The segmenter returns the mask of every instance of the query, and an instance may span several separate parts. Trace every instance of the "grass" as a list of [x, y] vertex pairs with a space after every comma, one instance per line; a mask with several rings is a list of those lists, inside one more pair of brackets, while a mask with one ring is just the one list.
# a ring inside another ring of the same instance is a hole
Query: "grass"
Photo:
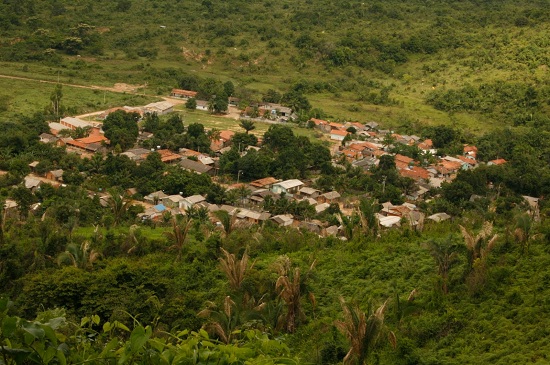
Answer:
[[[0, 117], [7, 119], [16, 117], [18, 115], [31, 115], [38, 111], [44, 110], [50, 103], [50, 96], [54, 89], [54, 84], [44, 83], [28, 80], [20, 80], [0, 78], [0, 99], [7, 100], [4, 110], [0, 110]], [[102, 110], [115, 106], [128, 105], [143, 105], [158, 100], [158, 98], [152, 97], [147, 97], [121, 93], [72, 87], [64, 85], [63, 91], [62, 105], [66, 107], [69, 114], [73, 115]]]
[[[205, 128], [210, 129], [215, 128], [221, 130], [230, 130], [236, 132], [244, 132], [244, 129], [239, 126], [239, 121], [233, 118], [213, 115], [204, 111], [194, 110], [190, 111], [178, 106], [177, 109], [181, 115], [184, 122], [187, 125], [194, 123], [199, 123], [205, 126]], [[305, 136], [312, 140], [316, 140], [319, 139], [314, 130], [300, 127], [295, 124], [289, 123], [287, 125], [292, 129], [295, 135], [301, 136]], [[256, 128], [250, 132], [260, 137], [267, 131], [272, 124], [265, 122], [256, 122], [255, 124]]]

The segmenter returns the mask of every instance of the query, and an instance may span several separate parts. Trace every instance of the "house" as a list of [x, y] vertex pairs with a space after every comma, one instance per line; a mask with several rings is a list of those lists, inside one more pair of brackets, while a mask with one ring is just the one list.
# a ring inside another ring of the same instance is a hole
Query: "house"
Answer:
[[164, 197], [161, 201], [164, 206], [168, 208], [180, 208], [181, 205], [184, 199], [181, 195], [174, 194], [176, 195], [172, 195]]
[[320, 235], [322, 233], [323, 227], [322, 222], [318, 220], [314, 220], [310, 221], [307, 221], [301, 222], [299, 228], [304, 229], [316, 234]]
[[279, 104], [271, 103], [264, 103], [258, 105], [258, 108], [260, 112], [264, 117], [271, 116], [275, 117], [277, 116], [286, 117], [290, 117], [292, 113], [292, 109], [287, 107], [285, 107]]
[[449, 219], [452, 217], [446, 213], [442, 212], [443, 213], [437, 213], [432, 215], [426, 218], [438, 223]]
[[379, 126], [379, 124], [375, 122], [371, 122], [373, 121], [366, 123], [365, 126], [366, 127], [370, 130], [377, 130]]
[[425, 151], [429, 151], [433, 149], [433, 143], [431, 139], [427, 139], [417, 145], [418, 148]]
[[330, 206], [330, 204], [325, 202], [317, 205], [315, 207], [316, 214], [319, 214], [323, 212], [329, 208]]
[[24, 187], [34, 192], [36, 190], [37, 190], [42, 183], [43, 182], [39, 179], [35, 177], [29, 175], [24, 178]]
[[185, 170], [199, 174], [203, 174], [214, 175], [215, 171], [213, 167], [203, 164], [203, 163], [184, 158], [179, 162], [179, 166]]
[[299, 180], [295, 179], [290, 179], [292, 180], [287, 180], [273, 184], [271, 187], [271, 189], [274, 193], [279, 194], [285, 193], [286, 194], [293, 194], [297, 192], [304, 184], [304, 183]]
[[174, 105], [169, 102], [165, 101], [161, 101], [159, 102], [151, 103], [144, 106], [143, 109], [144, 113], [151, 113], [151, 114], [155, 113], [158, 115], [164, 115], [173, 112], [173, 106]]
[[58, 139], [55, 135], [47, 133], [43, 133], [39, 135], [40, 141], [42, 143], [55, 143]]
[[57, 122], [52, 122], [48, 124], [51, 134], [55, 135], [56, 136], [63, 130], [70, 130], [72, 129], [68, 127]]
[[463, 150], [463, 154], [466, 156], [472, 157], [474, 159], [478, 158], [477, 157], [478, 148], [476, 146], [464, 145]]
[[330, 124], [330, 122], [320, 119], [312, 118], [307, 122], [314, 125], [314, 128], [318, 129], [324, 133], [329, 133], [331, 129]]
[[63, 181], [63, 175], [64, 171], [61, 169], [56, 169], [58, 170], [53, 170], [46, 173], [45, 177], [47, 178], [45, 179], [61, 182]]
[[196, 109], [199, 110], [204, 111], [208, 111], [209, 109], [209, 102], [204, 100], [196, 100]]
[[94, 124], [74, 117], [64, 117], [66, 118], [61, 119], [59, 123], [60, 124], [72, 130], [76, 130], [77, 128], [81, 128], [94, 127]]
[[206, 201], [206, 198], [201, 195], [193, 195], [183, 199], [180, 204], [180, 208], [181, 208], [187, 211], [188, 210], [193, 207], [194, 207], [198, 204], [202, 203]]
[[256, 224], [260, 224], [270, 219], [271, 214], [266, 212], [259, 212], [252, 210], [241, 208], [233, 211], [233, 214], [235, 214], [237, 219], [245, 220], [250, 223]]
[[28, 164], [28, 165], [32, 172], [36, 172], [36, 167], [41, 163], [38, 161], [34, 161]]
[[160, 154], [161, 160], [164, 163], [173, 163], [182, 159], [182, 156], [171, 151], [167, 149], [162, 149], [155, 151]]
[[289, 214], [285, 214], [287, 215], [278, 215], [271, 218], [271, 220], [281, 227], [289, 226], [293, 224], [293, 216]]
[[157, 204], [156, 206], [150, 207], [145, 210], [145, 212], [138, 214], [138, 218], [139, 217], [143, 220], [156, 220], [160, 218], [165, 211], [167, 211], [165, 206], [162, 204]]
[[337, 129], [332, 129], [330, 132], [330, 139], [333, 140], [339, 141], [343, 141], [345, 137], [350, 133], [345, 130]]
[[337, 191], [332, 191], [323, 194], [318, 197], [317, 199], [319, 203], [326, 203], [330, 204], [338, 202], [341, 196]]
[[430, 177], [430, 173], [426, 169], [416, 166], [408, 166], [410, 167], [403, 168], [399, 170], [399, 174], [404, 177], [408, 177], [414, 179], [415, 181], [424, 180], [428, 180]]
[[186, 90], [180, 89], [172, 89], [170, 96], [178, 98], [187, 99], [192, 98], [196, 98], [196, 96], [198, 93], [199, 92]]
[[158, 191], [156, 192], [150, 193], [150, 194], [144, 197], [144, 201], [148, 203], [156, 205], [157, 204], [161, 201], [168, 196], [162, 191]]
[[400, 226], [401, 218], [402, 217], [396, 216], [384, 216], [376, 212], [376, 216], [378, 220], [380, 226], [387, 228], [391, 228], [396, 226]]
[[238, 107], [239, 103], [240, 103], [240, 99], [235, 97], [229, 97], [228, 100], [228, 104], [229, 106]]
[[147, 156], [151, 151], [146, 149], [140, 148], [134, 148], [136, 149], [131, 149], [126, 151], [120, 154], [126, 156], [132, 160], [137, 162], [145, 160]]
[[316, 189], [308, 187], [302, 187], [298, 192], [301, 198], [310, 198], [314, 199], [318, 197], [320, 193], [320, 191]]
[[330, 122], [329, 125], [332, 131], [333, 130], [345, 130], [345, 128], [344, 124], [339, 123], [335, 122]]
[[488, 166], [497, 165], [501, 165], [506, 163], [507, 161], [504, 159], [500, 158], [498, 159], [492, 160], [488, 162], [487, 163]]
[[406, 168], [410, 166], [414, 165], [415, 162], [414, 159], [410, 158], [410, 157], [399, 154], [396, 154], [395, 157], [395, 163], [397, 168]]

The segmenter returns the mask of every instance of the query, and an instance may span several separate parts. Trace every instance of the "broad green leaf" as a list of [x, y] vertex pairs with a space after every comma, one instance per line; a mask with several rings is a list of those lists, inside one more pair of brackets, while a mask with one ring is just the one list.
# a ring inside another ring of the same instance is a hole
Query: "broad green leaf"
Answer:
[[15, 317], [7, 317], [3, 320], [2, 325], [2, 332], [3, 336], [8, 337], [10, 337], [16, 329], [17, 327], [17, 318]]
[[111, 339], [109, 342], [104, 348], [99, 357], [104, 358], [109, 356], [107, 355], [111, 355], [111, 353], [116, 347], [118, 343], [118, 338], [114, 337], [116, 338]]
[[90, 319], [90, 318], [86, 316], [87, 317], [83, 317], [81, 320], [81, 322], [80, 326], [83, 327], [88, 323], [89, 323]]
[[114, 321], [116, 322], [113, 322], [113, 324], [116, 328], [121, 329], [125, 331], [129, 332], [130, 330], [127, 326], [122, 323], [118, 321]]
[[200, 336], [206, 339], [209, 339], [209, 335], [208, 334], [205, 330], [201, 328], [199, 331]]
[[60, 365], [66, 365], [67, 363], [66, 358], [64, 352], [58, 349], [57, 352], [56, 356]]
[[110, 322], [105, 322], [103, 325], [103, 330], [104, 332], [108, 332], [113, 328]]
[[100, 317], [97, 315], [93, 315], [92, 318], [92, 322], [97, 325], [99, 325], [100, 321]]
[[22, 325], [22, 329], [33, 336], [34, 338], [39, 339], [43, 339], [45, 335], [45, 332], [39, 325], [25, 321]]
[[150, 332], [149, 334], [147, 334], [145, 329], [141, 326], [136, 326], [138, 327], [135, 327], [130, 336], [130, 348], [132, 353], [134, 353], [140, 350], [145, 344], [150, 336]]

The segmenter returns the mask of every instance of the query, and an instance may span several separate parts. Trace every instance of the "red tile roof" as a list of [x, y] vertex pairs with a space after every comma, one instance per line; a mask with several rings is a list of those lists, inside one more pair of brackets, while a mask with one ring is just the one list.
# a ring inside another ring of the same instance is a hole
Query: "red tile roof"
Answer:
[[171, 95], [182, 96], [190, 97], [194, 98], [197, 94], [197, 92], [196, 91], [192, 91], [180, 89], [172, 89]]
[[415, 167], [401, 169], [399, 172], [401, 176], [405, 177], [409, 177], [415, 180], [428, 179], [429, 179], [430, 175], [428, 171], [425, 169], [417, 166], [413, 166]]
[[324, 120], [313, 118], [312, 117], [309, 121], [313, 122], [314, 124], [318, 126], [318, 125], [322, 125], [324, 124], [328, 125], [329, 123], [329, 122]]
[[345, 136], [349, 134], [350, 133], [344, 130], [334, 129], [335, 130], [331, 130], [330, 134], [338, 135], [341, 136]]
[[491, 163], [495, 165], [499, 165], [504, 164], [507, 162], [505, 159], [499, 158], [501, 159], [496, 159], [488, 162]]

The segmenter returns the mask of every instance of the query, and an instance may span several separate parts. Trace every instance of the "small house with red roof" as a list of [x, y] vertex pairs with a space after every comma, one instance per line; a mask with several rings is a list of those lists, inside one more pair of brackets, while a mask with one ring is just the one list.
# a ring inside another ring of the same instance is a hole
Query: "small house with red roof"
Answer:
[[492, 160], [487, 163], [488, 166], [497, 165], [501, 165], [506, 163], [508, 162], [504, 159], [500, 158], [498, 159]]
[[192, 91], [180, 89], [172, 89], [170, 96], [178, 98], [186, 99], [195, 98], [197, 94], [197, 92], [196, 91]]

